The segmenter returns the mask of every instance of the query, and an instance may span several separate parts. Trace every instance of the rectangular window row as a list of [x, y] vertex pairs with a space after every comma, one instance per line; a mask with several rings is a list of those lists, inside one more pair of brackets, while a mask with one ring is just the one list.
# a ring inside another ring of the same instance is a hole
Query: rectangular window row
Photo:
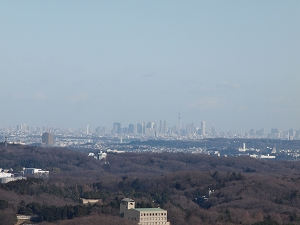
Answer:
[[154, 220], [165, 220], [166, 222], [167, 218], [168, 217], [145, 217], [141, 218], [141, 221]]
[[161, 216], [166, 215], [166, 213], [141, 213], [141, 216]]
[[138, 224], [142, 225], [162, 225], [167, 223], [165, 222], [143, 222]]

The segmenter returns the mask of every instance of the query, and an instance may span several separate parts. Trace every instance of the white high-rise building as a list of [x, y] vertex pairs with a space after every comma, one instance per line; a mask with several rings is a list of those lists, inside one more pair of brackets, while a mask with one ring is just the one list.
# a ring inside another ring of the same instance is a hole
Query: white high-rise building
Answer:
[[201, 123], [201, 134], [204, 135], [206, 134], [206, 123], [207, 122], [203, 121]]

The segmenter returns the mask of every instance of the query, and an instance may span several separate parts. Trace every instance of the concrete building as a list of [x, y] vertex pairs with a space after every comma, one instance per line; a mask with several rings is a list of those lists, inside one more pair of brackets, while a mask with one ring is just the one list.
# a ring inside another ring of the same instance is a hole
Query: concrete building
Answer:
[[14, 181], [22, 179], [26, 179], [26, 178], [21, 176], [15, 177], [14, 174], [10, 173], [2, 172], [0, 172], [0, 183], [7, 183], [11, 181]]
[[121, 201], [120, 206], [120, 216], [127, 219], [132, 220], [138, 223], [138, 225], [170, 225], [170, 224], [167, 220], [167, 211], [160, 208], [135, 208], [135, 201], [129, 198], [125, 198]]
[[24, 168], [23, 173], [25, 177], [43, 178], [45, 179], [49, 178], [49, 171], [43, 171], [42, 169], [32, 168]]
[[11, 173], [4, 172], [0, 172], [0, 178], [7, 177], [13, 177], [13, 174]]
[[7, 183], [12, 181], [21, 180], [25, 179], [26, 181], [26, 177], [18, 176], [20, 177], [0, 177], [0, 183]]
[[42, 145], [46, 147], [50, 147], [54, 146], [54, 138], [52, 133], [46, 132], [42, 134]]

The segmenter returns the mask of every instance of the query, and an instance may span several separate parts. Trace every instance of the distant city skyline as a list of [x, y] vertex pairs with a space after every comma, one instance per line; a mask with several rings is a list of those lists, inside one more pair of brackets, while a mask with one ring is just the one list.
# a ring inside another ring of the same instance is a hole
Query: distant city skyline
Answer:
[[[281, 132], [287, 132], [292, 133], [298, 131], [300, 132], [300, 128], [294, 128], [296, 127], [286, 129], [284, 128], [274, 126], [269, 128], [261, 127], [256, 127], [258, 128], [251, 127], [245, 130], [230, 129], [226, 130], [220, 129], [214, 124], [209, 124], [205, 121], [182, 123], [181, 120], [174, 124], [172, 124], [167, 120], [151, 121], [143, 120], [145, 121], [131, 122], [127, 123], [115, 122], [106, 125], [97, 123], [98, 124], [86, 124], [83, 127], [79, 126], [66, 127], [62, 126], [54, 126], [50, 124], [46, 125], [40, 125], [36, 126], [29, 124], [21, 124], [9, 126], [0, 126], [0, 130], [6, 129], [10, 129], [22, 131], [32, 130], [37, 130], [40, 132], [51, 132], [55, 129], [71, 129], [80, 130], [87, 135], [95, 133], [100, 127], [105, 129], [113, 134], [122, 133], [124, 128], [126, 129], [126, 133], [145, 133], [145, 128], [148, 127], [160, 133], [167, 133], [168, 129], [172, 129], [174, 128], [179, 129], [181, 126], [181, 130], [187, 130], [191, 129], [195, 131], [196, 129], [200, 131], [199, 135], [211, 134], [215, 133], [226, 132], [235, 132], [240, 134], [247, 133], [254, 135], [256, 132], [260, 133], [263, 129], [263, 133], [268, 134], [276, 133]], [[139, 124], [141, 124], [145, 127], [143, 131], [138, 130], [143, 128], [138, 128]]]
[[0, 84], [1, 96], [0, 127], [7, 127], [25, 123], [31, 126], [76, 127], [86, 129], [86, 125], [102, 125], [110, 128], [115, 121], [127, 125], [131, 123], [166, 120], [169, 126], [181, 123], [201, 127], [201, 121], [206, 121], [206, 130], [214, 126], [217, 131], [237, 130], [246, 133], [250, 128], [270, 130], [275, 127], [284, 130], [300, 128], [299, 84], [300, 80], [300, 1], [295, 0], [285, 1], [274, 0], [258, 1], [219, 0], [215, 1], [192, 0], [186, 1], [167, 0], [163, 1], [100, 1], [1, 1], [0, 6], [0, 62]]

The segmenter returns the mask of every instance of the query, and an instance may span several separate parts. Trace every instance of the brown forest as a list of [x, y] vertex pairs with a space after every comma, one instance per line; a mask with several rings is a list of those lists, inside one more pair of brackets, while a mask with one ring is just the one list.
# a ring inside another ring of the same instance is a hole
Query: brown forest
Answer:
[[[34, 167], [51, 171], [49, 180], [31, 179], [11, 182], [0, 185], [0, 224], [16, 224], [15, 214], [36, 215], [36, 223], [43, 224], [126, 224], [135, 224], [118, 216], [120, 200], [125, 197], [130, 197], [137, 202], [138, 207], [160, 207], [168, 210], [168, 219], [172, 225], [221, 224], [300, 224], [300, 195], [299, 191], [300, 177], [300, 163], [288, 161], [267, 161], [244, 157], [215, 157], [206, 155], [161, 153], [140, 153], [108, 154], [108, 165], [89, 157], [84, 153], [64, 148], [43, 148], [14, 145], [5, 147], [0, 145], [0, 168], [12, 168], [15, 172], [25, 167]], [[102, 199], [96, 204], [92, 205], [83, 205], [80, 198]]]

